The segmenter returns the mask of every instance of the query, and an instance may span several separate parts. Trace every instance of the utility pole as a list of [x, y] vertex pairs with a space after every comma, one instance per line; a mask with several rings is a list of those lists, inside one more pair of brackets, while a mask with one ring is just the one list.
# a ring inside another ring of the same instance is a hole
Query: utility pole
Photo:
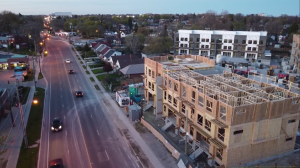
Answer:
[[[17, 90], [17, 98], [20, 110], [21, 117], [23, 130], [23, 135], [25, 146], [25, 148], [28, 148], [28, 142], [26, 132], [26, 126], [25, 126], [23, 113], [22, 104], [20, 101], [18, 87]], [[16, 86], [17, 88], [17, 85]]]
[[186, 134], [185, 137], [185, 154], [187, 155], [188, 154], [187, 150], [187, 146], [188, 136], [187, 138], [188, 134], [188, 110], [186, 110], [186, 116], [185, 129]]

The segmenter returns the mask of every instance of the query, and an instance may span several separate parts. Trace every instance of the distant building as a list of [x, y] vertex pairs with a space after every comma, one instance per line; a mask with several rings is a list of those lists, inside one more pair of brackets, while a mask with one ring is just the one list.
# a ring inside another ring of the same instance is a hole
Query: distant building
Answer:
[[256, 15], [264, 17], [267, 15], [264, 13], [260, 13]]
[[53, 16], [58, 17], [58, 16], [63, 17], [72, 17], [72, 12], [56, 12], [52, 14]]
[[224, 56], [235, 57], [243, 57], [246, 59], [254, 59], [265, 58], [264, 54], [267, 37], [267, 32], [259, 32], [237, 31], [230, 31], [208, 30], [178, 30], [178, 33], [174, 33], [174, 38], [175, 54], [186, 55], [192, 54], [193, 55], [198, 55], [215, 58], [216, 54], [220, 54]]

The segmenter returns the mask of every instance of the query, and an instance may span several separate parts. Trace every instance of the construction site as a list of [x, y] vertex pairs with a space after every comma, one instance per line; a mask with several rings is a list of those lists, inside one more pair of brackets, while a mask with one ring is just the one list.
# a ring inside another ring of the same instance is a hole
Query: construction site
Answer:
[[[179, 55], [171, 58], [166, 56], [160, 56], [149, 58], [145, 58], [145, 74], [143, 75], [145, 84], [145, 97], [147, 101], [153, 103], [155, 118], [157, 120], [163, 120], [164, 126], [160, 129], [163, 131], [173, 128], [174, 134], [182, 136], [183, 141], [187, 142], [191, 149], [185, 154], [193, 161], [204, 152], [207, 157], [207, 163], [211, 166], [221, 166], [225, 167], [246, 166], [254, 162], [293, 151], [295, 144], [300, 116], [299, 112], [300, 108], [300, 95], [296, 93], [292, 92], [294, 86], [291, 84], [285, 89], [273, 84], [277, 80], [272, 77], [262, 80], [260, 76], [245, 77], [231, 72], [225, 71], [221, 73], [216, 72], [215, 67], [215, 62], [206, 57], [191, 55]], [[254, 79], [258, 77], [259, 81]]]

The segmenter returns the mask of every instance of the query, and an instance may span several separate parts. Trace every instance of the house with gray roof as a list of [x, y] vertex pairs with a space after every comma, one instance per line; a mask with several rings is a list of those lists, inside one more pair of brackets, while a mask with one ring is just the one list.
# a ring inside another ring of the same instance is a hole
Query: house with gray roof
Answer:
[[120, 70], [121, 73], [125, 76], [129, 78], [142, 77], [140, 76], [144, 74], [144, 63], [141, 64], [135, 64], [129, 65], [121, 69]]

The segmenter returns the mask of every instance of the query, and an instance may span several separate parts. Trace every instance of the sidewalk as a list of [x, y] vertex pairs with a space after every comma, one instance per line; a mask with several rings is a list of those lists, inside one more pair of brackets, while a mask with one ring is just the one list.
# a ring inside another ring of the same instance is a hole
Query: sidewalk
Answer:
[[[96, 84], [100, 87], [101, 91], [97, 91], [96, 93], [101, 97], [107, 109], [107, 111], [111, 112], [110, 115], [114, 115], [112, 117], [117, 127], [117, 128], [121, 130], [121, 134], [125, 134], [124, 138], [125, 136], [129, 142], [128, 145], [132, 145], [133, 144], [129, 141], [134, 141], [142, 151], [143, 152], [136, 156], [138, 156], [139, 157], [144, 154], [148, 157], [142, 160], [146, 159], [150, 161], [150, 162], [147, 167], [162, 168], [164, 167], [162, 163], [161, 163], [153, 152], [151, 148], [147, 145], [140, 135], [136, 130], [131, 122], [124, 113], [123, 110], [125, 109], [120, 108], [105, 90], [94, 74], [90, 70], [89, 66], [87, 70], [91, 73], [86, 77], [93, 77], [95, 81]], [[77, 62], [85, 73], [85, 69], [81, 66], [80, 62], [77, 58], [76, 60]], [[81, 58], [80, 56], [81, 61], [85, 61]], [[134, 146], [130, 148], [137, 147], [135, 146]], [[141, 162], [144, 164], [145, 160], [144, 162]], [[75, 51], [78, 53], [76, 50]]]
[[[6, 119], [3, 119], [0, 123], [0, 131], [2, 135], [7, 135], [10, 131], [10, 133], [6, 141], [7, 146], [4, 148], [8, 150], [4, 153], [0, 157], [4, 159], [0, 162], [1, 163], [0, 168], [15, 168], [17, 165], [19, 154], [23, 139], [23, 128], [21, 122], [20, 112], [20, 108], [13, 107], [12, 110], [13, 115], [15, 122], [15, 127], [10, 127], [12, 126], [12, 122], [9, 114]], [[22, 106], [25, 126], [26, 125], [31, 107], [35, 89], [34, 86], [34, 81], [30, 81], [28, 82], [20, 82], [21, 87], [22, 86], [31, 87], [26, 104]], [[43, 79], [38, 80], [36, 87], [40, 87], [45, 88], [45, 87], [44, 77]], [[39, 72], [39, 67], [37, 67], [35, 76], [37, 80]], [[41, 60], [41, 67], [42, 65], [43, 57]], [[6, 161], [7, 163], [5, 167], [5, 165]]]

